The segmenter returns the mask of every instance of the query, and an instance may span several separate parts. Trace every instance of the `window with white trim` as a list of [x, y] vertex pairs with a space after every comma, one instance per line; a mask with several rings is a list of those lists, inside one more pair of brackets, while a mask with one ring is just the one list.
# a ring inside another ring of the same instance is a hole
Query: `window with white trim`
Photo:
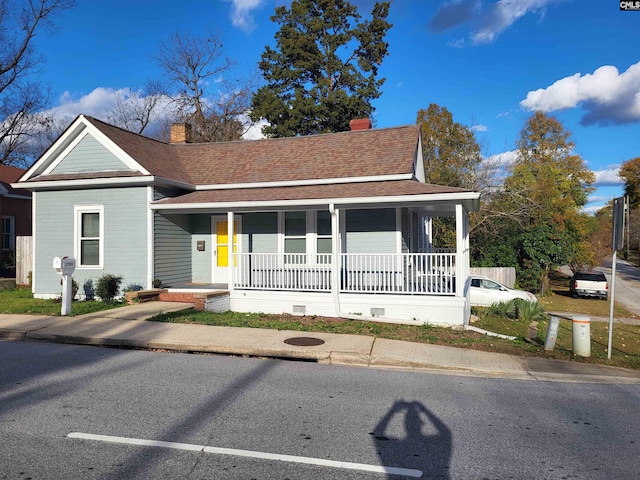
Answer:
[[98, 206], [94, 207], [75, 207], [75, 231], [76, 237], [75, 252], [76, 262], [78, 267], [92, 267], [101, 268], [103, 261], [103, 248], [104, 244], [103, 235], [103, 206]]
[[291, 211], [289, 212], [284, 212], [284, 250], [286, 263], [305, 263], [303, 254], [307, 253], [306, 242], [306, 211]]
[[327, 211], [290, 211], [281, 213], [280, 222], [283, 241], [281, 248], [285, 255], [285, 263], [324, 264], [331, 263], [332, 244], [331, 227], [331, 214]]
[[2, 216], [2, 250], [15, 250], [15, 217], [11, 216]]
[[331, 263], [331, 256], [325, 254], [332, 254], [332, 236], [331, 215], [329, 211], [316, 211], [316, 243], [317, 263]]

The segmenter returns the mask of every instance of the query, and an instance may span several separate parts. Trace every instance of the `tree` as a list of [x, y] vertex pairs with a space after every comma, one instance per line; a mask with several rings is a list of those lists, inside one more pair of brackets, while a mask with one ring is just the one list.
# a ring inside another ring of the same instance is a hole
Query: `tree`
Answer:
[[[171, 115], [172, 121], [189, 122], [192, 126], [192, 137], [194, 142], [206, 142], [236, 140], [241, 138], [251, 124], [248, 114], [254, 83], [252, 79], [247, 80], [231, 79], [227, 78], [234, 64], [224, 55], [222, 42], [218, 34], [212, 33], [204, 37], [195, 37], [188, 34], [174, 33], [168, 41], [161, 42], [156, 60], [166, 74], [169, 85], [168, 92], [174, 99], [174, 111]], [[210, 92], [213, 87], [217, 87], [216, 91]]]
[[148, 81], [144, 88], [140, 90], [126, 89], [120, 90], [116, 92], [114, 102], [110, 109], [106, 114], [107, 121], [112, 124], [120, 127], [135, 133], [142, 134], [147, 128], [158, 113], [158, 109], [167, 98], [164, 87], [160, 82], [154, 81]]
[[434, 184], [465, 188], [475, 188], [477, 170], [482, 160], [481, 150], [473, 132], [470, 128], [453, 121], [452, 115], [445, 107], [441, 107], [436, 104], [430, 104], [426, 110], [420, 110], [417, 115], [417, 124], [421, 127], [423, 159], [424, 157], [426, 181]]
[[265, 119], [269, 124], [263, 127], [263, 134], [270, 137], [282, 137], [344, 131], [348, 130], [350, 119], [370, 117], [374, 110], [372, 101], [380, 96], [384, 79], [377, 79], [378, 68], [387, 54], [388, 46], [384, 38], [391, 25], [387, 20], [390, 2], [376, 2], [371, 13], [371, 20], [362, 20], [355, 7], [345, 0], [292, 0], [290, 10], [283, 6], [277, 7], [271, 20], [281, 26], [276, 35], [276, 48], [266, 47], [258, 65], [267, 84], [255, 93], [252, 100], [251, 118], [255, 121]]
[[60, 12], [73, 6], [75, 0], [30, 0], [24, 1], [0, 0], [0, 164], [25, 165], [35, 154], [32, 139], [40, 132], [42, 125], [48, 121], [40, 112], [48, 103], [48, 94], [38, 82], [29, 79], [37, 72], [37, 66], [43, 62], [43, 58], [36, 54], [33, 44], [34, 37], [40, 32], [52, 26], [51, 20]]
[[640, 205], [640, 156], [632, 159], [625, 161], [620, 168], [619, 174], [624, 180], [624, 192], [629, 198], [629, 204], [631, 209], [637, 209]]
[[518, 242], [520, 246], [519, 264], [520, 270], [539, 271], [538, 288], [544, 295], [550, 269], [554, 264], [571, 263], [574, 258], [588, 259], [584, 241], [590, 232], [590, 224], [587, 215], [580, 212], [580, 208], [586, 204], [588, 195], [593, 190], [594, 174], [586, 166], [582, 158], [574, 153], [575, 146], [569, 133], [557, 119], [538, 111], [531, 116], [522, 130], [517, 144], [518, 157], [509, 177], [505, 179], [505, 188], [509, 191], [519, 192], [529, 200], [521, 221], [522, 233]]

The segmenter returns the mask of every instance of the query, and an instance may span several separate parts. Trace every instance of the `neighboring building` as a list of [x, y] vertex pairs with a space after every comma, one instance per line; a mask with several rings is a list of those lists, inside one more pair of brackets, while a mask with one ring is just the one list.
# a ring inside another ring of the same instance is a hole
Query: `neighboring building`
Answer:
[[[411, 323], [464, 324], [469, 318], [468, 284], [469, 268], [468, 212], [478, 210], [480, 194], [469, 190], [425, 184], [420, 132], [416, 125], [373, 130], [368, 120], [352, 121], [352, 131], [314, 136], [203, 144], [191, 144], [189, 124], [173, 125], [171, 144], [156, 141], [81, 115], [22, 177], [16, 186], [34, 191], [34, 258], [33, 293], [38, 297], [57, 297], [61, 284], [51, 265], [53, 256], [75, 256], [78, 262], [74, 277], [80, 285], [108, 273], [124, 276], [123, 284], [137, 284], [150, 289], [155, 278], [171, 291], [206, 287], [228, 291], [228, 307], [235, 311], [374, 317]], [[451, 251], [434, 251], [430, 236], [432, 216], [455, 216], [457, 247]]]
[[16, 236], [31, 236], [32, 218], [31, 193], [25, 190], [13, 188], [11, 184], [18, 181], [26, 170], [10, 166], [0, 165], [0, 276], [15, 276], [16, 244]]

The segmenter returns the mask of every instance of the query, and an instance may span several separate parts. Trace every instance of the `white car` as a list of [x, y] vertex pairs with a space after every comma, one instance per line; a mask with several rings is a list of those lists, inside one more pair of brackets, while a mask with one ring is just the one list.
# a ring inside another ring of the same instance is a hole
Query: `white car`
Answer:
[[521, 299], [532, 302], [538, 302], [537, 298], [532, 293], [521, 290], [511, 289], [485, 276], [471, 275], [470, 292], [470, 304], [473, 306], [489, 306], [495, 303], [506, 302], [515, 299]]

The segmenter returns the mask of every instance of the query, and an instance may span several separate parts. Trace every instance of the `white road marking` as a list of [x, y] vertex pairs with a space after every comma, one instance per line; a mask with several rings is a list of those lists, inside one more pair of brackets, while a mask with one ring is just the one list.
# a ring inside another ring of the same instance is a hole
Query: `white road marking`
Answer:
[[244, 450], [213, 447], [189, 444], [141, 439], [83, 433], [79, 432], [72, 432], [66, 437], [77, 439], [92, 440], [113, 443], [193, 451], [222, 455], [228, 455], [289, 462], [363, 471], [385, 474], [401, 475], [416, 478], [422, 477], [422, 471], [418, 470], [386, 466], [382, 466], [336, 461], [307, 457], [277, 454]]

